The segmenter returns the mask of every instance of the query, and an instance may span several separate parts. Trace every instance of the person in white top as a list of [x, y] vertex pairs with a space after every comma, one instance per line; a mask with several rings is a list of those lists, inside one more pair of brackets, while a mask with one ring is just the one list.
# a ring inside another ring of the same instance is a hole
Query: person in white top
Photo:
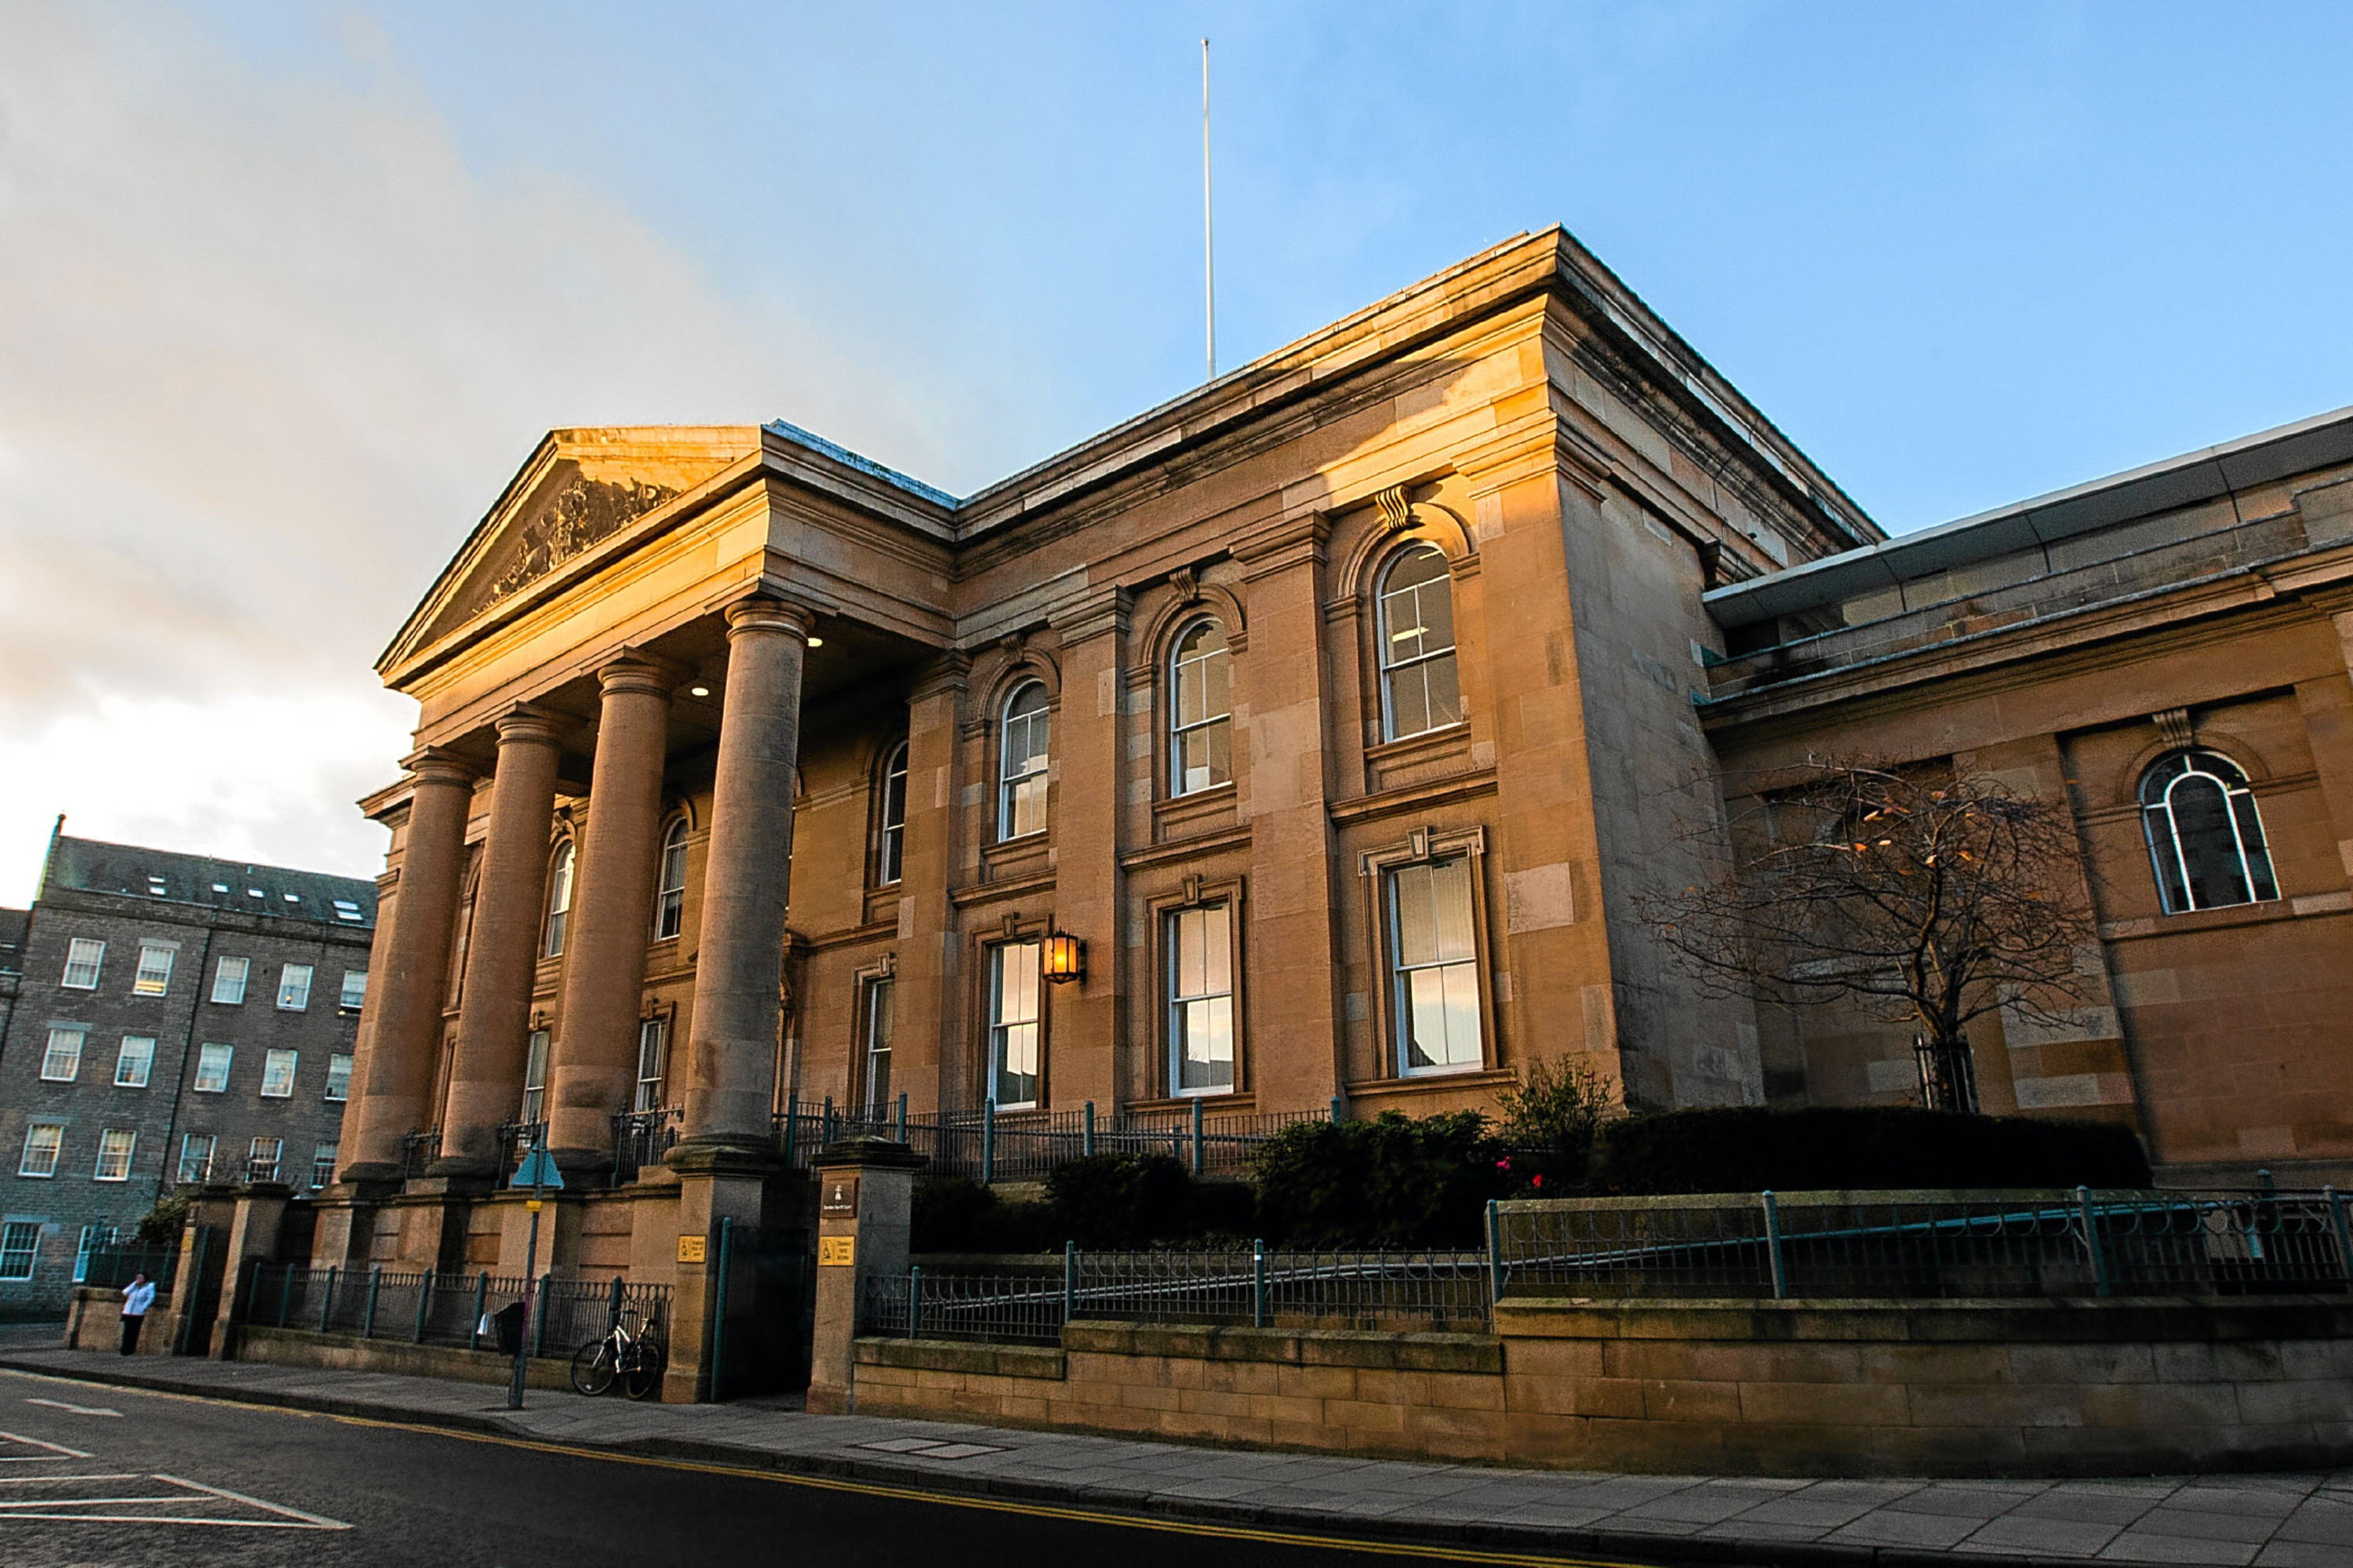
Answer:
[[152, 1306], [156, 1295], [156, 1286], [141, 1272], [123, 1289], [122, 1327], [121, 1354], [127, 1356], [134, 1353], [145, 1315]]

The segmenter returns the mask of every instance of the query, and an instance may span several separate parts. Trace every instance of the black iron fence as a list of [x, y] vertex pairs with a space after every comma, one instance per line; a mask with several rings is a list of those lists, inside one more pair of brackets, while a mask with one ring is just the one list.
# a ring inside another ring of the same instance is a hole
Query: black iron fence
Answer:
[[91, 1287], [119, 1288], [128, 1285], [135, 1275], [142, 1274], [168, 1297], [175, 1280], [180, 1245], [176, 1239], [168, 1242], [113, 1244], [94, 1248], [83, 1259], [78, 1283]]
[[412, 1130], [402, 1138], [401, 1171], [404, 1180], [421, 1178], [427, 1174], [429, 1167], [439, 1159], [441, 1132], [438, 1128], [429, 1130]]
[[644, 1168], [659, 1164], [676, 1142], [682, 1116], [682, 1107], [621, 1114], [612, 1118], [616, 1151], [611, 1181], [617, 1187], [634, 1181]]
[[927, 1173], [984, 1181], [1035, 1179], [1072, 1160], [1099, 1153], [1165, 1154], [1184, 1163], [1196, 1174], [1244, 1170], [1261, 1148], [1286, 1125], [1336, 1119], [1337, 1102], [1330, 1111], [1254, 1113], [1211, 1112], [1200, 1099], [1183, 1109], [1119, 1110], [1103, 1117], [1090, 1101], [1081, 1109], [1062, 1111], [1000, 1111], [991, 1104], [976, 1110], [910, 1115], [904, 1094], [890, 1107], [837, 1107], [829, 1097], [820, 1105], [803, 1106], [796, 1094], [775, 1119], [777, 1142], [789, 1166], [805, 1169], [819, 1149], [843, 1137], [873, 1136], [903, 1142], [929, 1161]]
[[[379, 1339], [512, 1351], [512, 1340], [503, 1338], [525, 1315], [512, 1310], [525, 1301], [525, 1279], [490, 1274], [432, 1274], [382, 1269], [313, 1268], [301, 1266], [263, 1266], [253, 1272], [240, 1319], [248, 1323]], [[576, 1346], [607, 1334], [624, 1311], [633, 1312], [659, 1335], [667, 1333], [671, 1287], [666, 1285], [562, 1279], [550, 1276], [538, 1281], [538, 1308], [528, 1315], [533, 1353], [568, 1355]]]

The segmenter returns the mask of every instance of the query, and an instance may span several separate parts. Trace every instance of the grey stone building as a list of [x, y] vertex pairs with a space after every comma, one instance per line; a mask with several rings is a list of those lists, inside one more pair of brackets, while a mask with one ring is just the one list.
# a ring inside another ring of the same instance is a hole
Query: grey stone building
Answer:
[[[86, 1250], [131, 1227], [175, 1185], [207, 1181], [280, 1180], [304, 1194], [332, 1181], [375, 920], [376, 890], [373, 882], [65, 837], [54, 836], [32, 908], [16, 916], [21, 930], [0, 993], [14, 986], [0, 1034], [0, 1320], [61, 1314]], [[0, 912], [0, 943], [16, 927]]]

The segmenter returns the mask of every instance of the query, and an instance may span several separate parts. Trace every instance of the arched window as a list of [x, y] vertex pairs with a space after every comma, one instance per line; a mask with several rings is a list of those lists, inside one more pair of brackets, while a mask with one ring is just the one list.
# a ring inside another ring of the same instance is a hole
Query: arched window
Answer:
[[659, 867], [654, 934], [657, 940], [678, 937], [681, 933], [687, 853], [688, 824], [682, 818], [673, 822], [664, 839]]
[[2227, 758], [2208, 749], [2172, 751], [2157, 761], [2143, 777], [2139, 791], [2145, 832], [2165, 910], [2173, 913], [2274, 900], [2279, 896], [2258, 810], [2243, 771]]
[[1170, 677], [1170, 736], [1171, 794], [1183, 795], [1228, 782], [1232, 778], [1229, 650], [1226, 635], [1218, 620], [1208, 618], [1191, 624], [1179, 638], [1172, 656]]
[[891, 751], [882, 769], [880, 833], [876, 876], [878, 885], [888, 885], [902, 880], [908, 760], [908, 743], [901, 742]]
[[1400, 739], [1458, 723], [1463, 718], [1456, 662], [1449, 569], [1444, 553], [1430, 544], [1410, 546], [1390, 563], [1380, 580], [1377, 620], [1385, 737]]
[[549, 881], [550, 890], [544, 956], [553, 958], [563, 954], [574, 877], [575, 848], [573, 842], [567, 839], [558, 848], [552, 863]]
[[1006, 703], [1002, 727], [999, 838], [1009, 839], [1041, 831], [1046, 827], [1050, 734], [1047, 689], [1042, 682], [1031, 681], [1019, 685]]

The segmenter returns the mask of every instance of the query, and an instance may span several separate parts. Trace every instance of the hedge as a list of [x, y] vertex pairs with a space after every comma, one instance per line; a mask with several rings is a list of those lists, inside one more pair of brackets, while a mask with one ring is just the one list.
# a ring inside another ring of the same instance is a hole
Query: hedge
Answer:
[[1605, 1125], [1597, 1141], [1589, 1184], [1595, 1192], [1619, 1194], [1932, 1189], [2098, 1188], [2147, 1189], [2153, 1181], [2147, 1156], [2132, 1130], [2116, 1123], [1978, 1116], [1903, 1107], [1820, 1107], [1789, 1110], [1720, 1107], [1641, 1115]]

